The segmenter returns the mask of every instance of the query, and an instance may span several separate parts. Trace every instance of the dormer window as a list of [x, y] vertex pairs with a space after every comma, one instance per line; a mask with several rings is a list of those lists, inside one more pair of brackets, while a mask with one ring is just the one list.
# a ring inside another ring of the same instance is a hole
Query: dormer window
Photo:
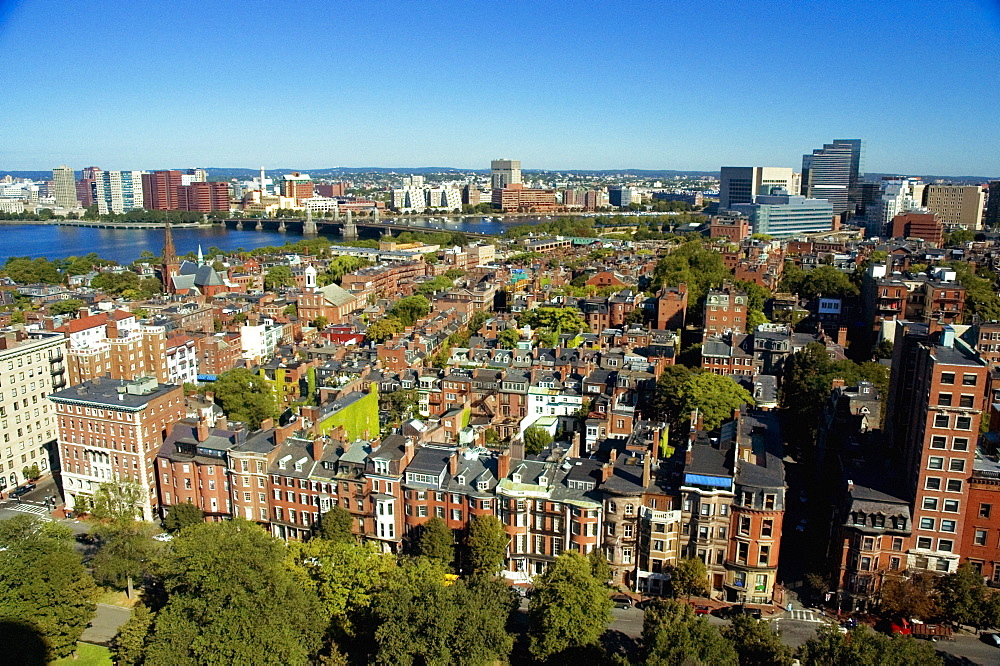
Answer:
[[512, 482], [516, 484], [522, 483], [521, 482], [521, 476], [519, 473], [516, 473], [512, 474]]
[[542, 475], [538, 478], [538, 482], [540, 486], [547, 486], [548, 484], [548, 477], [544, 475]]
[[488, 481], [482, 479], [478, 481], [477, 485], [477, 489], [481, 491], [484, 491], [488, 489]]
[[465, 485], [466, 481], [466, 477], [463, 475], [458, 475], [456, 480], [459, 485]]

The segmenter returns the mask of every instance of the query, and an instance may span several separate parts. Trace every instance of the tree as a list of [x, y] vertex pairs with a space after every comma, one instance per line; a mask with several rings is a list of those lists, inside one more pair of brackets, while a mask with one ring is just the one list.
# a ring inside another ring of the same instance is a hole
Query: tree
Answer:
[[34, 480], [38, 478], [41, 473], [38, 465], [34, 463], [32, 465], [22, 468], [22, 475], [24, 479], [29, 480]]
[[721, 629], [721, 633], [735, 648], [738, 655], [740, 666], [790, 666], [793, 662], [792, 649], [781, 642], [780, 633], [773, 631], [768, 623], [754, 618], [748, 615], [741, 615], [732, 619], [729, 625]]
[[49, 305], [49, 312], [53, 315], [59, 315], [75, 313], [81, 308], [85, 306], [85, 302], [79, 299], [63, 299]]
[[353, 543], [357, 540], [352, 530], [354, 519], [348, 510], [336, 503], [328, 512], [322, 514], [315, 537], [334, 543]]
[[875, 347], [873, 354], [874, 358], [879, 360], [884, 359], [891, 359], [893, 355], [893, 349], [894, 347], [893, 342], [887, 339], [882, 339]]
[[163, 584], [168, 600], [158, 613], [148, 640], [146, 654], [148, 663], [217, 663], [306, 664], [320, 647], [322, 630], [314, 620], [320, 608], [315, 590], [300, 585], [285, 559], [286, 547], [280, 540], [270, 536], [259, 526], [243, 519], [194, 525], [178, 534], [162, 567]]
[[410, 417], [418, 404], [418, 393], [416, 389], [398, 389], [395, 391], [379, 394], [380, 399], [383, 403], [385, 408], [389, 413], [389, 420], [390, 424], [398, 424]]
[[418, 320], [426, 316], [430, 311], [430, 303], [426, 297], [421, 295], [413, 295], [401, 299], [394, 304], [388, 311], [388, 315], [397, 319], [401, 322], [404, 327], [411, 326]]
[[988, 589], [981, 574], [977, 573], [969, 562], [964, 562], [953, 572], [939, 578], [936, 583], [940, 613], [948, 620], [966, 625], [981, 626], [983, 622], [983, 611], [988, 604], [989, 597], [997, 593]]
[[134, 607], [131, 617], [119, 629], [111, 644], [111, 652], [115, 663], [125, 666], [138, 666], [144, 663], [147, 639], [151, 627], [154, 620], [154, 615], [146, 605], [140, 603]]
[[567, 551], [555, 559], [541, 576], [535, 578], [535, 590], [529, 606], [530, 623], [529, 628], [530, 653], [540, 662], [568, 649], [596, 644], [610, 621], [612, 603], [604, 584], [593, 576], [591, 562], [585, 557], [575, 551]]
[[130, 290], [140, 291], [141, 285], [140, 279], [138, 275], [128, 270], [120, 272], [103, 272], [94, 277], [91, 282], [90, 286], [112, 295], [121, 295]]
[[[48, 651], [47, 661], [66, 656], [74, 650], [77, 641], [96, 611], [94, 599], [97, 590], [74, 549], [71, 532], [61, 525], [44, 524], [33, 516], [22, 515], [0, 522], [0, 626], [12, 623], [27, 623], [43, 637]], [[25, 650], [26, 646], [17, 644], [16, 639], [26, 640], [29, 636], [0, 637], [5, 659]]]
[[320, 314], [313, 322], [313, 326], [318, 329], [322, 330], [326, 328], [328, 324], [328, 319], [324, 316]]
[[33, 259], [29, 257], [9, 257], [4, 264], [2, 272], [19, 284], [32, 284], [36, 283], [53, 284], [59, 284], [63, 282], [63, 276], [59, 271], [56, 264], [40, 257]]
[[602, 548], [596, 548], [589, 553], [587, 557], [591, 565], [591, 572], [594, 578], [603, 584], [607, 584], [612, 579], [612, 571], [609, 563]]
[[536, 426], [529, 426], [524, 432], [523, 436], [526, 454], [537, 454], [543, 451], [549, 445], [553, 442], [552, 436], [545, 430]]
[[291, 287], [295, 285], [295, 281], [294, 276], [290, 267], [283, 265], [269, 267], [264, 278], [264, 287], [265, 291], [273, 291], [283, 287]]
[[931, 574], [921, 574], [917, 573], [908, 578], [896, 576], [888, 577], [884, 580], [880, 590], [880, 608], [883, 615], [902, 616], [909, 618], [929, 619], [937, 614], [937, 605], [935, 587], [935, 577]]
[[665, 367], [657, 382], [655, 390], [649, 395], [645, 410], [650, 418], [670, 423], [675, 431], [678, 425], [689, 417], [685, 412], [685, 406], [681, 394], [682, 389], [690, 379], [693, 373], [690, 369], [683, 365], [670, 365]]
[[577, 333], [590, 330], [580, 311], [575, 308], [565, 307], [561, 308], [547, 307], [540, 307], [523, 312], [518, 319], [519, 326], [529, 326], [533, 328], [539, 328], [568, 333]]
[[945, 240], [945, 246], [952, 246], [963, 245], [967, 243], [975, 241], [975, 235], [973, 231], [966, 229], [958, 229], [948, 234]]
[[506, 329], [497, 333], [497, 343], [499, 348], [504, 349], [515, 349], [520, 339], [520, 335], [516, 330], [510, 329]]
[[488, 576], [474, 578], [468, 581], [459, 581], [452, 588], [456, 605], [460, 611], [460, 617], [450, 641], [452, 663], [463, 666], [478, 666], [507, 663], [513, 644], [513, 637], [506, 631], [506, 625], [519, 602], [511, 588], [502, 580]]
[[797, 650], [796, 656], [804, 666], [819, 666], [865, 664], [884, 666], [908, 666], [915, 664], [930, 666], [944, 664], [937, 656], [932, 643], [922, 642], [907, 636], [889, 636], [875, 632], [866, 625], [861, 624], [846, 635], [841, 634], [835, 625], [821, 625], [817, 630], [817, 636], [810, 639]]
[[685, 413], [690, 413], [696, 410], [703, 419], [706, 430], [713, 430], [725, 420], [732, 416], [733, 410], [745, 404], [750, 405], [755, 404], [752, 395], [728, 376], [705, 373], [692, 374], [680, 390], [680, 397], [683, 402]]
[[277, 410], [273, 393], [267, 381], [244, 368], [235, 368], [220, 375], [214, 385], [215, 398], [230, 419], [244, 422], [252, 429], [258, 429], [264, 419], [274, 417]]
[[787, 261], [780, 288], [784, 292], [796, 294], [800, 297], [811, 300], [821, 295], [827, 297], [841, 298], [858, 296], [859, 292], [858, 288], [846, 274], [832, 266], [824, 265], [819, 266], [809, 271], [802, 270]]
[[484, 515], [476, 516], [471, 520], [466, 539], [469, 556], [469, 561], [473, 574], [479, 576], [491, 576], [496, 574], [503, 566], [508, 544], [510, 540], [502, 522], [494, 516]]
[[375, 322], [369, 325], [366, 331], [365, 336], [367, 341], [379, 344], [399, 333], [403, 331], [404, 327], [401, 321], [394, 317], [386, 317]]
[[420, 284], [413, 292], [425, 296], [429, 296], [439, 291], [443, 291], [449, 289], [454, 286], [452, 280], [444, 275], [439, 275]]
[[436, 562], [446, 568], [450, 568], [454, 560], [454, 535], [443, 519], [435, 516], [421, 526], [417, 539], [416, 550], [417, 554]]
[[699, 557], [690, 557], [681, 560], [672, 568], [670, 584], [675, 597], [682, 595], [688, 597], [708, 594], [708, 572], [705, 564]]
[[141, 507], [145, 499], [145, 492], [139, 484], [125, 479], [114, 479], [100, 484], [94, 495], [92, 514], [98, 519], [113, 521], [130, 521], [141, 516]]
[[170, 506], [169, 511], [164, 519], [164, 526], [170, 532], [175, 533], [188, 526], [198, 524], [205, 521], [204, 513], [201, 509], [193, 504], [186, 502]]
[[90, 562], [95, 580], [100, 584], [121, 589], [130, 589], [133, 581], [140, 581], [148, 574], [152, 573], [162, 550], [162, 544], [152, 539], [157, 529], [149, 523], [127, 519], [96, 526], [92, 532], [99, 542], [98, 551]]
[[678, 666], [691, 663], [724, 666], [736, 666], [740, 663], [735, 649], [705, 618], [697, 616], [690, 605], [670, 600], [658, 600], [645, 609], [642, 638], [644, 662], [647, 666]]

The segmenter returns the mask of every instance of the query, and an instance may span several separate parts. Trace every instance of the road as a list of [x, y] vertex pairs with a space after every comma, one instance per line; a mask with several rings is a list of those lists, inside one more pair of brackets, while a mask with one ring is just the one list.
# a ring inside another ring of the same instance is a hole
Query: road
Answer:
[[80, 640], [89, 643], [101, 644], [106, 646], [117, 633], [120, 626], [124, 624], [131, 616], [131, 609], [105, 604], [97, 604], [95, 617], [84, 631]]

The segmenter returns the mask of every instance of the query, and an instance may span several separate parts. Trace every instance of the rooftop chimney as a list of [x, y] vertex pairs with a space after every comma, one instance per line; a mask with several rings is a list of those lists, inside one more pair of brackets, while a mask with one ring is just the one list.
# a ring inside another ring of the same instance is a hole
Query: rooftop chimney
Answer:
[[414, 458], [415, 448], [414, 439], [411, 437], [406, 437], [404, 444], [404, 458], [401, 467], [405, 467]]
[[651, 471], [652, 455], [648, 453], [643, 456], [643, 473], [642, 482], [644, 488], [648, 488], [651, 484]]
[[209, 424], [206, 418], [202, 416], [200, 416], [197, 421], [196, 436], [198, 443], [204, 442], [208, 439], [210, 432]]
[[505, 448], [497, 455], [497, 477], [499, 481], [510, 475], [511, 452], [510, 448]]
[[228, 430], [228, 423], [227, 418], [224, 414], [216, 417], [215, 426], [217, 429], [224, 430]]
[[457, 475], [458, 471], [459, 464], [460, 450], [456, 449], [456, 450], [452, 452], [449, 458], [449, 475], [453, 477]]
[[324, 437], [318, 437], [313, 440], [311, 447], [311, 453], [314, 461], [318, 461], [322, 459], [323, 454], [325, 445]]
[[954, 346], [955, 338], [955, 329], [951, 325], [947, 325], [942, 328], [941, 335], [941, 345], [950, 348]]

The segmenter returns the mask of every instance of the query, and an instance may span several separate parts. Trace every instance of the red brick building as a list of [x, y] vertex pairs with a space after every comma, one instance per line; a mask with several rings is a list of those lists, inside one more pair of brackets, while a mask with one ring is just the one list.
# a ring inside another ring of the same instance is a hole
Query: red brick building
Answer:
[[944, 226], [936, 217], [934, 213], [924, 213], [909, 212], [894, 216], [891, 225], [891, 234], [893, 238], [919, 238], [939, 246], [943, 243], [944, 231]]
[[162, 170], [142, 175], [143, 204], [147, 209], [156, 210], [175, 210], [179, 208], [178, 195], [178, 188], [182, 186], [182, 172], [178, 170]]
[[217, 211], [229, 211], [230, 205], [228, 184], [224, 182], [194, 182], [188, 185], [177, 186], [177, 205], [179, 209], [188, 211], [206, 213]]
[[688, 306], [688, 292], [686, 284], [682, 284], [675, 287], [662, 287], [657, 296], [657, 315], [655, 328], [659, 330], [674, 330], [683, 329], [685, 325], [686, 313]]

